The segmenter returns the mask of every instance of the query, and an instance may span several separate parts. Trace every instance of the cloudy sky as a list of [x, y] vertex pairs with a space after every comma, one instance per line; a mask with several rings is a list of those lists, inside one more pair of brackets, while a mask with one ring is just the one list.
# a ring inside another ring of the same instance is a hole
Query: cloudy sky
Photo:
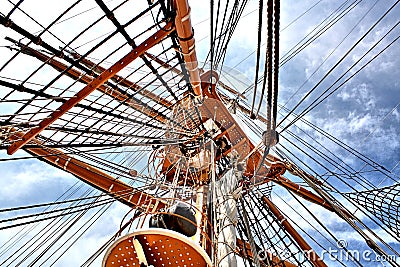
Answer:
[[[280, 69], [279, 104], [284, 105], [280, 110], [278, 122], [287, 114], [286, 109], [293, 109], [311, 89], [316, 88], [294, 111], [298, 115], [338, 79], [332, 90], [353, 74], [355, 75], [315, 108], [305, 114], [304, 118], [392, 172], [389, 179], [377, 172], [366, 173], [365, 177], [377, 187], [391, 185], [398, 181], [400, 154], [400, 79], [400, 53], [399, 42], [395, 41], [400, 32], [396, 26], [400, 9], [398, 5], [346, 55], [352, 47], [396, 1], [354, 1], [306, 0], [301, 1], [281, 1], [281, 12], [280, 53], [283, 64]], [[71, 193], [70, 198], [75, 198], [88, 193], [89, 188], [70, 175], [34, 159], [25, 159], [17, 161], [0, 161], [0, 209], [55, 201], [66, 191]], [[247, 84], [254, 80], [257, 27], [257, 1], [249, 1], [227, 51], [225, 66], [234, 69], [242, 74]], [[117, 230], [123, 217], [129, 210], [121, 205], [113, 205], [90, 230], [83, 235], [66, 256], [62, 257], [56, 266], [79, 266], [113, 233]], [[364, 166], [363, 162], [310, 128], [304, 122], [298, 121], [295, 125], [284, 130], [281, 135], [289, 139], [281, 138], [282, 145], [292, 151], [321, 175], [328, 172], [290, 144], [288, 131], [301, 135], [304, 140], [327, 153], [331, 152], [355, 170], [372, 170], [372, 166]], [[189, 1], [192, 7], [192, 22], [194, 26], [199, 61], [205, 61], [209, 48], [209, 7], [201, 1]], [[365, 249], [360, 237], [334, 215], [323, 211], [317, 207], [310, 206], [314, 213], [324, 218], [325, 222], [337, 235], [353, 246], [361, 246]], [[334, 24], [287, 62], [283, 60], [308, 36], [312, 36], [317, 25], [325, 25], [324, 20], [342, 5], [349, 8], [340, 20]], [[43, 11], [48, 2], [25, 0], [21, 7], [45, 25], [55, 16], [47, 16]], [[299, 215], [294, 214], [280, 197], [294, 205], [298, 205], [284, 190], [277, 188], [272, 196], [284, 211], [291, 213], [295, 221], [301, 221]], [[1, 65], [10, 56], [4, 36], [18, 36], [2, 27], [0, 33], [0, 53]], [[16, 233], [15, 229], [0, 231], [0, 246]], [[339, 179], [331, 178], [330, 182], [343, 192], [352, 192], [350, 187], [342, 185]], [[9, 0], [0, 0], [0, 10], [4, 15], [10, 10]], [[0, 151], [1, 160], [29, 156], [20, 151], [11, 157]], [[1, 212], [0, 219], [21, 215], [16, 212]], [[342, 165], [329, 164], [328, 168], [332, 171], [340, 170]], [[66, 33], [77, 24], [63, 25]], [[379, 56], [357, 73], [360, 68], [378, 54]], [[294, 117], [290, 117], [281, 123], [284, 128]], [[367, 266], [384, 266], [378, 263], [363, 263]], [[87, 7], [95, 6], [94, 1], [85, 1]], [[252, 90], [249, 91], [247, 103], [251, 103]], [[8, 254], [0, 254], [0, 261], [5, 260]], [[8, 114], [4, 105], [0, 110], [2, 114]], [[398, 248], [398, 244], [389, 238], [390, 244]], [[374, 225], [375, 229], [383, 236], [387, 235]], [[395, 43], [379, 54], [391, 41]], [[310, 230], [310, 226], [305, 223], [299, 225]], [[71, 37], [67, 34], [61, 37], [66, 41]], [[364, 57], [365, 53], [376, 44], [378, 44]], [[18, 78], [19, 73], [15, 72], [12, 77]], [[353, 182], [357, 189], [364, 189]], [[22, 63], [20, 71], [25, 72]], [[350, 69], [355, 62], [355, 67]]]

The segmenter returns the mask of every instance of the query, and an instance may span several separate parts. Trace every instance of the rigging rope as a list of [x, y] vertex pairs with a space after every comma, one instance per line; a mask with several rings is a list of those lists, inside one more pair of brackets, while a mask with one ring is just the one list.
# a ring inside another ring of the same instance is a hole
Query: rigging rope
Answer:
[[[253, 93], [253, 97], [251, 107], [251, 117], [256, 118], [256, 116], [254, 113], [255, 102], [257, 93], [258, 77], [260, 61], [261, 45], [262, 29], [262, 25], [263, 5], [263, 0], [259, 0], [259, 6], [258, 23], [257, 44], [256, 60], [255, 77]], [[267, 10], [268, 13], [271, 10]], [[268, 3], [269, 5], [269, 0]]]

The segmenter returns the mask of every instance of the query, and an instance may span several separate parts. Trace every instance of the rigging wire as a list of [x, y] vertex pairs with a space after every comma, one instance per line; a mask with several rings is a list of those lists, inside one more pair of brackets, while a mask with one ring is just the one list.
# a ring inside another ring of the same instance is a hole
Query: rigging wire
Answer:
[[[384, 166], [378, 163], [367, 156], [354, 149], [354, 147], [349, 146], [339, 139], [328, 133], [321, 128], [312, 123], [304, 118], [299, 119], [306, 125], [323, 136], [349, 153], [353, 156], [359, 159], [370, 166], [375, 168], [384, 175], [385, 172], [389, 172]], [[290, 110], [282, 106], [280, 107], [285, 110], [287, 113]], [[292, 115], [297, 116], [294, 112]]]
[[[339, 20], [343, 18], [345, 14], [346, 14], [352, 9], [352, 5], [351, 5], [345, 9], [341, 11], [342, 12], [336, 16], [340, 19], [338, 19], [334, 22], [330, 21], [329, 23], [328, 18], [330, 17], [334, 14], [340, 11], [340, 7], [335, 11], [327, 18], [320, 23], [320, 24], [316, 26], [310, 34], [313, 32], [317, 31], [311, 38], [312, 42], [305, 46], [301, 46], [303, 48], [297, 51], [293, 55], [289, 60], [293, 58], [294, 56], [299, 54], [306, 47], [316, 40], [316, 36], [320, 37], [321, 36], [316, 34], [319, 32], [325, 33], [326, 32], [328, 28], [327, 29], [328, 25], [330, 29], [334, 24], [338, 23]], [[326, 21], [328, 21], [327, 27], [326, 25], [322, 28], [326, 30], [319, 30], [321, 31], [316, 30]], [[247, 94], [252, 87], [253, 86], [249, 86], [241, 93], [243, 94]], [[246, 58], [234, 66], [236, 67], [249, 57], [246, 57]], [[262, 76], [259, 80], [259, 83], [263, 78]], [[291, 50], [295, 49], [296, 45], [291, 49]], [[355, 0], [354, 3], [357, 1], [361, 1], [359, 0]], [[342, 7], [344, 5], [342, 3], [341, 7]]]
[[[77, 224], [80, 219], [87, 213], [89, 209], [86, 209], [85, 211], [75, 217], [70, 224], [61, 231], [59, 231], [58, 230], [57, 235], [55, 238], [39, 255], [30, 262], [28, 266], [30, 267], [35, 265], [52, 247], [52, 246], [56, 244], [56, 242], [60, 241], [61, 237], [63, 237], [73, 226]], [[95, 206], [94, 204], [93, 207]]]
[[[101, 201], [96, 201], [97, 205], [93, 205], [92, 203], [79, 205], [75, 205], [74, 208], [64, 208], [57, 210], [44, 212], [37, 214], [33, 214], [7, 219], [2, 220], [1, 222], [5, 222], [15, 220], [23, 219], [31, 217], [49, 214], [58, 212], [59, 211], [64, 211], [68, 210], [68, 212], [62, 214], [52, 215], [46, 217], [33, 220], [20, 223], [17, 223], [0, 227], [0, 230], [3, 230], [12, 228], [26, 225], [39, 222], [46, 220], [52, 219], [65, 216], [66, 215], [68, 215], [81, 212], [82, 211], [86, 211], [89, 209], [104, 205], [104, 203], [100, 202]], [[80, 207], [81, 206], [89, 206], [88, 208], [84, 208], [75, 210], [72, 210], [76, 207]], [[111, 200], [105, 201], [104, 200], [105, 204], [107, 204], [112, 202], [116, 200], [112, 199]]]
[[[65, 200], [61, 201], [57, 201], [45, 203], [31, 205], [15, 207], [10, 208], [6, 208], [0, 209], [0, 213], [14, 211], [22, 210], [26, 209], [30, 209], [42, 207], [48, 207], [54, 205], [58, 205], [67, 203], [80, 201], [90, 199], [98, 198], [104, 194], [100, 194], [102, 195], [97, 195], [85, 197], [74, 199]], [[61, 210], [52, 210], [54, 211], [49, 211], [52, 212], [56, 212]], [[40, 213], [41, 214], [47, 214], [45, 210], [44, 212]], [[10, 219], [14, 219], [16, 218], [12, 218]], [[88, 205], [86, 204], [85, 204], [83, 205]], [[76, 207], [75, 205], [74, 208]]]
[[[315, 4], [309, 8], [303, 13], [290, 22], [290, 23], [281, 30], [281, 32], [285, 30], [296, 21], [298, 20], [309, 12], [315, 7], [323, 0], [319, 0], [317, 4]], [[245, 61], [251, 57], [256, 51], [255, 49], [253, 52], [252, 52], [242, 59], [231, 68], [235, 69]], [[258, 10], [256, 9], [254, 9], [254, 10], [244, 15], [243, 17], [245, 17]], [[267, 43], [265, 43], [261, 45], [263, 46]]]
[[[293, 112], [305, 101], [305, 99], [309, 97], [311, 93], [315, 91], [318, 86], [339, 66], [356, 47], [360, 44], [363, 39], [365, 39], [368, 34], [390, 13], [398, 3], [400, 1], [398, 0], [366, 31], [351, 47], [330, 69], [319, 81], [319, 82], [314, 85], [307, 93], [291, 110], [278, 124], [279, 127], [288, 117]], [[283, 131], [289, 127], [287, 125], [283, 130]]]
[[[280, 195], [275, 193], [274, 195], [280, 199], [291, 211], [295, 213], [314, 230], [312, 233], [309, 233], [304, 230], [304, 227], [300, 227], [294, 220], [290, 218], [290, 216], [284, 216], [291, 221], [291, 223], [297, 226], [297, 229], [299, 229], [318, 245], [320, 248], [324, 249], [324, 247], [321, 243], [316, 240], [315, 236], [316, 232], [322, 238], [329, 242], [332, 247], [336, 247], [340, 239], [334, 235], [334, 233], [328, 229], [328, 227], [318, 219], [310, 209], [310, 208], [306, 207], [294, 193], [289, 190], [285, 190], [290, 194], [292, 198], [296, 200], [299, 205], [311, 216], [328, 235], [330, 235], [335, 242], [333, 242], [323, 233], [317, 228], [302, 214], [291, 205], [287, 200], [283, 199]], [[359, 266], [362, 266], [358, 259], [353, 255], [352, 255], [347, 247], [342, 248], [349, 256], [349, 260], [351, 257], [351, 262], [355, 263]], [[334, 258], [336, 262], [339, 262], [342, 266], [346, 266], [347, 262], [345, 263], [334, 253], [330, 253], [330, 257]], [[282, 209], [278, 209], [284, 214], [285, 215], [285, 213]]]
[[63, 257], [68, 250], [79, 241], [79, 239], [83, 237], [83, 236], [105, 213], [111, 206], [114, 203], [111, 203], [107, 205], [109, 206], [105, 206], [98, 210], [95, 214], [98, 217], [94, 217], [90, 218], [90, 220], [85, 223], [86, 228], [84, 230], [83, 228], [84, 226], [82, 225], [79, 230], [82, 230], [80, 234], [78, 235], [78, 231], [73, 234], [78, 236], [66, 247], [67, 243], [67, 242], [71, 240], [73, 236], [70, 236], [67, 241], [63, 246], [59, 246], [56, 250], [52, 252], [52, 254], [42, 261], [44, 263], [49, 261], [55, 254], [58, 251], [63, 247], [64, 251], [60, 253], [60, 255], [48, 266], [54, 266], [61, 257]]
[[80, 266], [83, 267], [91, 265], [95, 259], [101, 255], [106, 249], [117, 237], [121, 235], [122, 231], [126, 229], [128, 226], [132, 224], [134, 220], [135, 220], [139, 217], [140, 213], [137, 209], [134, 215], [133, 215], [131, 219], [128, 220], [125, 224], [121, 226], [119, 230], [109, 239], [93, 254]]
[[[62, 219], [60, 216], [57, 221], [56, 219], [55, 219], [50, 222], [44, 227], [40, 230], [39, 234], [37, 235], [33, 238], [31, 238], [23, 244], [22, 245], [19, 250], [19, 255], [15, 254], [9, 255], [9, 256], [5, 261], [0, 264], [2, 264], [8, 261], [14, 257], [15, 259], [10, 263], [12, 263], [22, 256], [24, 254], [28, 252], [29, 251], [22, 249], [27, 246], [29, 245], [27, 244], [33, 243], [29, 246], [32, 250], [29, 254], [24, 257], [27, 258], [34, 253], [35, 249], [37, 249], [45, 240], [51, 236], [50, 227], [56, 228], [53, 230], [56, 231], [62, 226], [59, 225], [57, 228], [57, 224], [60, 224], [61, 221], [62, 223]], [[33, 244], [39, 242], [41, 238], [45, 238], [46, 239], [39, 244], [39, 245], [34, 248], [33, 249]], [[83, 194], [83, 196], [87, 196], [90, 193], [87, 189]], [[79, 186], [78, 188], [74, 190], [76, 192], [70, 192], [72, 193], [76, 193], [83, 186]], [[33, 226], [38, 226], [38, 224], [34, 224]], [[47, 238], [45, 237], [47, 234]], [[68, 218], [65, 219], [68, 220]]]
[[[294, 158], [304, 166], [312, 172], [315, 172], [315, 168], [311, 168], [309, 164], [306, 163], [304, 159], [301, 159], [297, 156], [288, 148], [280, 144], [280, 145], [290, 156], [285, 153], [283, 153], [287, 159], [290, 159], [292, 163], [294, 161], [289, 158]], [[369, 214], [363, 211], [362, 211], [364, 215], [368, 218], [387, 233], [395, 239], [398, 240], [398, 237], [395, 236], [393, 232], [389, 231], [386, 227], [381, 227], [382, 225], [374, 218]], [[301, 153], [314, 162], [318, 165], [325, 169], [329, 172], [329, 169], [322, 163], [310, 155], [308, 154], [298, 147], [297, 148]], [[335, 188], [333, 192], [337, 193], [346, 198], [346, 200], [353, 204], [353, 205], [357, 206], [357, 204], [351, 199], [346, 196], [346, 194], [341, 193], [338, 189], [333, 186], [329, 181], [325, 181], [326, 184], [330, 186], [330, 188]], [[351, 185], [350, 185], [347, 180], [344, 180], [334, 173], [331, 174], [339, 180], [345, 185], [349, 187], [354, 191], [358, 190]], [[395, 252], [391, 247], [391, 246], [381, 240], [384, 245], [392, 251]], [[363, 225], [359, 219], [356, 221], [362, 225]], [[292, 145], [297, 146], [292, 143], [288, 140]], [[337, 204], [340, 202], [336, 202]], [[327, 192], [326, 190], [323, 191]]]
[[[340, 159], [340, 162], [336, 161], [331, 157], [323, 153], [310, 144], [306, 142], [300, 137], [292, 132], [288, 130], [287, 132], [290, 136], [294, 138], [296, 142], [303, 145], [306, 148], [310, 149], [315, 155], [319, 156], [327, 163], [338, 168], [337, 166], [341, 166], [340, 171], [346, 171], [349, 173], [356, 174], [358, 173], [354, 170], [349, 170], [342, 166], [344, 161]], [[360, 179], [360, 182], [356, 182], [362, 187], [367, 188], [375, 187], [373, 183], [367, 180], [367, 179], [360, 175], [354, 175], [357, 177], [351, 177], [354, 176], [349, 174], [349, 178], [348, 179], [356, 180]], [[329, 177], [323, 180], [326, 182], [329, 178]], [[331, 154], [335, 155], [331, 151], [330, 155]], [[331, 171], [332, 174], [335, 171]], [[319, 144], [320, 146], [324, 148], [324, 147]], [[363, 182], [364, 184], [360, 183]]]
[[[44, 31], [46, 28], [41, 23], [36, 20], [26, 12], [23, 9], [19, 8], [19, 4], [24, 1], [22, 0], [16, 4], [12, 3], [12, 1], [10, 0], [6, 0], [13, 5], [14, 5], [14, 10], [10, 11], [9, 15], [6, 17], [10, 17], [11, 13], [12, 13], [17, 9], [21, 12], [36, 24], [42, 28]], [[98, 8], [98, 6], [94, 6], [94, 7], [87, 9], [77, 14], [59, 21], [54, 24], [55, 25], [66, 22], [66, 21], [78, 16], [83, 15], [83, 14], [92, 10], [96, 8]], [[63, 39], [61, 39], [50, 31], [50, 29], [47, 29], [47, 31], [50, 35], [65, 45], [67, 44], [61, 40]], [[111, 2], [116, 0], [110, 0], [106, 2]], [[39, 33], [39, 31], [37, 32], [35, 32], [35, 34]]]
[[[287, 62], [297, 55], [309, 45], [315, 41], [327, 31], [334, 26], [360, 4], [363, 0], [356, 0], [346, 7], [345, 8], [345, 4], [350, 0], [348, 0], [339, 7], [336, 11], [332, 12], [330, 16], [323, 20], [318, 26], [313, 29], [315, 30], [308, 34], [287, 52], [285, 54], [280, 61], [280, 66], [284, 66]], [[339, 10], [344, 9], [341, 11]]]
[[349, 38], [350, 34], [355, 30], [372, 10], [377, 4], [378, 4], [379, 0], [376, 0], [374, 3], [367, 11], [357, 22], [351, 29], [335, 47], [323, 60], [313, 72], [301, 85], [289, 98], [283, 105], [285, 107], [311, 79], [322, 67], [344, 42], [345, 40]]
[[363, 65], [356, 71], [349, 76], [345, 81], [340, 84], [330, 92], [328, 91], [335, 85], [347, 74], [363, 59], [386, 37], [400, 24], [399, 20], [395, 25], [368, 50], [356, 61], [353, 64], [350, 68], [346, 71], [330, 86], [326, 89], [324, 91], [319, 97], [314, 100], [300, 113], [296, 119], [292, 121], [289, 125], [285, 126], [283, 130], [287, 129], [291, 125], [292, 125], [300, 118], [304, 116], [325, 100], [335, 92], [367, 66], [374, 60], [395, 43], [397, 42], [400, 37], [399, 35], [368, 61]]
[[[55, 82], [57, 80], [67, 72], [75, 66], [85, 71], [85, 73], [90, 73], [92, 72], [80, 64], [81, 59], [76, 60], [76, 61], [72, 59], [67, 56], [65, 56], [62, 50], [58, 50], [43, 42], [36, 42], [40, 45], [51, 52], [55, 55], [57, 55], [65, 60], [71, 64], [70, 66], [63, 71], [56, 77], [39, 91], [41, 92], [45, 91], [48, 87], [52, 86]], [[64, 48], [83, 35], [87, 31], [95, 25], [102, 19], [106, 16], [104, 15], [91, 24], [72, 39]], [[91, 49], [84, 55], [81, 57], [83, 58], [92, 52], [107, 41], [119, 31], [115, 31], [110, 35], [108, 36], [96, 45]], [[14, 28], [17, 27], [21, 34], [27, 37], [34, 43], [37, 38], [25, 30], [22, 29], [15, 25]], [[46, 64], [44, 63], [38, 68], [21, 83], [22, 87], [25, 82], [43, 67]], [[15, 113], [17, 113], [26, 108], [29, 103], [28, 103], [19, 108], [19, 110]], [[0, 71], [6, 67], [13, 58], [12, 58], [0, 68]], [[125, 1], [113, 9], [115, 10], [122, 6], [128, 0]], [[138, 16], [133, 19], [129, 22], [131, 23], [140, 17]], [[16, 52], [15, 56], [19, 54], [21, 52]], [[14, 117], [10, 117], [8, 121], [9, 121]], [[34, 96], [32, 100], [35, 98]], [[66, 12], [62, 13], [65, 14]]]
[[[72, 209], [71, 207], [49, 210], [51, 211], [45, 211], [38, 213], [24, 215], [0, 220], [0, 223], [11, 222], [15, 222], [13, 221], [28, 219], [28, 218], [57, 213], [68, 210], [73, 210], [77, 208], [85, 207], [90, 206], [93, 204], [91, 203], [87, 203], [85, 204], [77, 204], [72, 206]], [[96, 196], [84, 197], [79, 199], [79, 201], [84, 200], [96, 198], [96, 204], [107, 204], [113, 202], [117, 199], [119, 199], [122, 197], [132, 194], [132, 192], [123, 193], [124, 192], [120, 191], [115, 193], [121, 194], [121, 195], [117, 197], [113, 197], [110, 193], [110, 197], [102, 200], [98, 200], [101, 199], [99, 198], [104, 196], [104, 194], [94, 197]], [[12, 209], [13, 211], [23, 209], [20, 207], [16, 209]], [[35, 221], [30, 221], [25, 223], [28, 223], [26, 224], [37, 222]], [[63, 204], [67, 203], [72, 201], [65, 201]], [[65, 216], [62, 214], [57, 214], [60, 216]], [[30, 206], [28, 207], [23, 207], [26, 208], [33, 208]], [[73, 202], [77, 201], [78, 200], [73, 200]], [[43, 204], [41, 205], [37, 205], [39, 206], [43, 206]], [[57, 204], [54, 205], [58, 205], [58, 202]], [[0, 211], [3, 212], [3, 210]], [[85, 209], [80, 209], [83, 210]], [[53, 215], [56, 216], [58, 215]]]
[[[33, 225], [32, 227], [28, 228], [25, 227], [21, 229], [18, 233], [15, 234], [0, 246], [0, 250], [1, 249], [4, 247], [3, 251], [0, 251], [0, 256], [2, 256], [9, 250], [13, 247], [13, 243], [14, 244], [20, 240], [21, 240], [21, 238], [29, 232], [33, 230], [37, 225]], [[63, 194], [58, 197], [55, 201], [57, 201], [61, 199], [65, 196], [65, 199], [71, 196], [74, 192], [71, 190], [75, 187], [77, 187], [79, 182], [77, 180], [77, 182], [67, 189]], [[9, 242], [10, 244], [12, 240], [13, 241], [9, 246], [5, 247]], [[51, 207], [47, 207], [47, 208], [43, 210], [46, 211], [46, 210]], [[13, 240], [16, 239], [15, 243]], [[68, 192], [72, 191], [71, 193]]]
[[[238, 24], [244, 10], [249, 0], [242, 0], [239, 7], [239, 1], [235, 0], [233, 3], [233, 7], [229, 8], [229, 0], [227, 2], [224, 10], [223, 21], [219, 27], [217, 23], [214, 27], [214, 10], [213, 10], [214, 1], [210, 0], [210, 5], [212, 5], [210, 9], [210, 50], [209, 50], [204, 63], [203, 68], [209, 58], [211, 63], [211, 59], [210, 57], [212, 53], [213, 68], [218, 69], [218, 67], [222, 68], [227, 49], [228, 44]], [[215, 15], [217, 22], [219, 21], [220, 7], [220, 0], [218, 0], [217, 14]], [[227, 15], [228, 10], [231, 10], [228, 18], [228, 22], [225, 23]], [[218, 71], [221, 72], [221, 69]], [[204, 37], [207, 38], [208, 36]]]
[[[228, 21], [226, 25], [226, 29], [222, 32], [222, 25], [221, 28], [221, 32], [218, 40], [221, 40], [221, 36], [222, 38], [221, 45], [216, 58], [217, 65], [221, 66], [219, 71], [220, 73], [224, 64], [225, 57], [228, 49], [228, 45], [230, 41], [239, 22], [240, 18], [243, 18], [242, 14], [248, 2], [248, 0], [243, 0], [240, 6], [239, 7], [238, 1], [234, 1], [234, 6], [231, 13], [230, 14]], [[229, 29], [228, 27], [229, 24]]]

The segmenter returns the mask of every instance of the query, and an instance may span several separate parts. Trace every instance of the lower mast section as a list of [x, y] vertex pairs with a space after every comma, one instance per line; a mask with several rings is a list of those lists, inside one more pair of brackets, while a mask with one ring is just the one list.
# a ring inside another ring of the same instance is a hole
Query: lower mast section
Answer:
[[214, 184], [216, 217], [214, 222], [215, 234], [217, 240], [216, 247], [217, 252], [215, 262], [217, 267], [237, 267], [237, 262], [235, 253], [237, 236], [236, 233], [236, 228], [238, 221], [237, 201], [241, 194], [241, 188], [242, 174], [244, 169], [242, 165], [237, 162], [238, 157], [232, 157], [231, 164], [232, 162], [232, 168]]

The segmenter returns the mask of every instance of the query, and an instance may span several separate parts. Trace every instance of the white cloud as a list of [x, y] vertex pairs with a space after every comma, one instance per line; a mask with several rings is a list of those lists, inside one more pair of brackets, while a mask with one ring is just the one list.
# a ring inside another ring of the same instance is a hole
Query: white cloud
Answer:
[[[34, 160], [24, 160], [16, 162], [7, 162], [0, 165], [1, 176], [0, 183], [0, 200], [5, 204], [20, 204], [30, 198], [42, 201], [49, 201], [56, 196], [57, 192], [61, 194], [68, 186], [73, 184], [76, 178], [67, 173], [37, 160], [33, 159]], [[40, 190], [45, 190], [53, 187], [56, 186], [56, 190], [51, 191], [46, 194], [42, 194]], [[25, 153], [17, 153], [15, 157], [25, 156], [29, 155]]]
[[352, 101], [356, 102], [359, 106], [366, 110], [371, 110], [375, 108], [376, 106], [376, 98], [374, 93], [373, 92], [373, 88], [367, 84], [366, 83], [362, 83], [352, 87], [349, 86], [342, 90], [336, 95], [344, 101]]
[[392, 114], [395, 118], [397, 120], [395, 121], [400, 121], [400, 113], [397, 108], [395, 108]]

